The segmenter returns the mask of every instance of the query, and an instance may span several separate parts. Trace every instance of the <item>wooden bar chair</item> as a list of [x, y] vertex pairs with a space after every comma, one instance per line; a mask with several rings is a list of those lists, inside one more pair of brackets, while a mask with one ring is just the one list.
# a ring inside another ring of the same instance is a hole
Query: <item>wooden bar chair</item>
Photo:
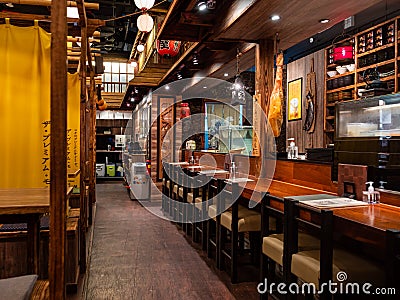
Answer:
[[[290, 199], [285, 199], [285, 210], [291, 217], [285, 224], [288, 230], [287, 232], [288, 254], [291, 255], [291, 262], [290, 266], [292, 274], [305, 283], [312, 283], [318, 288], [324, 283], [333, 282], [340, 283], [337, 278], [338, 272], [345, 272], [347, 275], [347, 282], [364, 284], [366, 282], [372, 283], [375, 287], [384, 285], [385, 275], [384, 269], [370, 259], [367, 259], [362, 256], [334, 246], [333, 235], [333, 211], [315, 208]], [[320, 246], [319, 250], [298, 251], [298, 234], [300, 226], [319, 238]], [[318, 296], [321, 300], [330, 299], [333, 297], [325, 287], [324, 292]], [[307, 295], [307, 298], [312, 299], [315, 295]]]
[[162, 209], [163, 213], [169, 213], [169, 205], [170, 189], [171, 185], [170, 172], [171, 167], [169, 163], [165, 162], [163, 162], [163, 170], [162, 189]]
[[[233, 182], [230, 186], [230, 190], [227, 188], [220, 191], [220, 196], [218, 200], [218, 211], [222, 212], [220, 219], [220, 223], [217, 229], [219, 230], [217, 247], [219, 254], [219, 266], [216, 267], [223, 269], [225, 258], [230, 260], [230, 272], [231, 282], [234, 283], [238, 282], [238, 266], [239, 250], [243, 250], [243, 237], [245, 232], [249, 233], [251, 256], [253, 264], [257, 263], [259, 256], [260, 244], [261, 214], [255, 209], [251, 209], [239, 204], [240, 192], [239, 185]], [[228, 234], [230, 239], [230, 248], [226, 247], [227, 239]], [[239, 235], [243, 234], [241, 239]]]
[[[285, 222], [285, 217], [288, 218], [288, 212], [284, 212], [284, 199], [267, 193], [262, 197], [261, 208], [261, 228], [262, 250], [260, 261], [260, 282], [263, 282], [266, 277], [268, 282], [275, 282], [278, 280], [286, 281], [288, 268], [284, 268], [285, 245], [285, 237], [283, 225]], [[301, 251], [319, 249], [320, 243], [318, 239], [304, 232], [300, 232], [298, 236], [298, 247]], [[276, 276], [275, 270], [278, 268], [280, 270], [279, 275], [281, 276]], [[285, 266], [290, 264], [290, 260]]]
[[[202, 234], [203, 230], [203, 224], [205, 224], [201, 221], [206, 219], [206, 215], [202, 214], [202, 205], [201, 205], [203, 193], [206, 195], [207, 183], [207, 177], [197, 172], [191, 172], [192, 177], [189, 180], [189, 184], [190, 188], [187, 194], [187, 201], [190, 205], [188, 214], [190, 221], [192, 239], [194, 242], [198, 242], [198, 233]], [[204, 236], [206, 232], [204, 229]], [[201, 240], [203, 242], [203, 236]]]
[[209, 201], [208, 206], [206, 209], [208, 215], [207, 226], [207, 240], [206, 244], [207, 256], [211, 259], [213, 250], [215, 250], [215, 258], [216, 266], [219, 267], [220, 265], [219, 259], [220, 259], [218, 248], [219, 232], [218, 228], [220, 224], [221, 218], [221, 212], [220, 208], [218, 204], [218, 199], [220, 196], [220, 192], [223, 186], [223, 182], [218, 179], [211, 178], [210, 182], [208, 186], [208, 199], [213, 201]]

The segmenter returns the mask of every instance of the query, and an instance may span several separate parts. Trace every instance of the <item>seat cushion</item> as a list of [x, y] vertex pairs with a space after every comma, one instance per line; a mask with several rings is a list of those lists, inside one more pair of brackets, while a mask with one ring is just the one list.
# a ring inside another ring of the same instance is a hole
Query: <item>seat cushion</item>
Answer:
[[[283, 265], [283, 260], [284, 234], [273, 234], [263, 238], [262, 250], [263, 254], [264, 254], [273, 260], [280, 265]], [[308, 234], [304, 233], [299, 233], [298, 240], [298, 247], [299, 251], [305, 251], [319, 249], [320, 247], [320, 241], [316, 238]]]
[[178, 187], [180, 187], [176, 184], [174, 184], [173, 186], [173, 190], [172, 188], [174, 194], [177, 194], [178, 192]]
[[1, 294], [0, 298], [2, 299], [25, 300], [30, 299], [33, 288], [38, 277], [37, 275], [25, 275], [27, 276], [22, 276], [9, 278], [0, 280], [0, 288]]
[[[238, 232], [258, 231], [262, 230], [261, 229], [261, 214], [256, 211], [248, 209], [243, 206], [239, 205], [238, 208]], [[232, 218], [232, 214], [231, 209], [222, 213], [221, 218], [221, 225], [231, 231]]]
[[209, 217], [215, 219], [217, 215], [217, 205], [215, 204], [211, 205], [208, 208], [208, 213]]
[[183, 197], [183, 187], [179, 187], [178, 192], [179, 197]]
[[[337, 273], [341, 271], [346, 272], [347, 276], [346, 282], [355, 283], [363, 283], [367, 282], [372, 284], [374, 286], [381, 286], [384, 284], [385, 274], [384, 270], [375, 263], [347, 251], [340, 249], [334, 249], [333, 262], [333, 276], [332, 278], [334, 282], [338, 282], [336, 277]], [[311, 250], [309, 251], [303, 251], [292, 255], [291, 272], [303, 281], [309, 283], [313, 283], [318, 287], [320, 274], [320, 250]]]

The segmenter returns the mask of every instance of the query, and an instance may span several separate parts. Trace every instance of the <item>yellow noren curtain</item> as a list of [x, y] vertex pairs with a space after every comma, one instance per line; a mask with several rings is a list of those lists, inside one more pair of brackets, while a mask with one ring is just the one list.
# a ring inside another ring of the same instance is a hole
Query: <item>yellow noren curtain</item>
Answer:
[[[51, 64], [50, 57], [51, 35], [37, 25], [30, 27], [19, 27], [10, 25], [7, 20], [5, 25], [0, 25], [0, 167], [0, 188], [39, 187], [48, 187], [50, 182], [50, 68]], [[79, 74], [73, 74], [69, 76], [68, 125], [70, 138], [68, 171], [72, 172], [79, 168]], [[80, 181], [67, 182], [72, 186]]]

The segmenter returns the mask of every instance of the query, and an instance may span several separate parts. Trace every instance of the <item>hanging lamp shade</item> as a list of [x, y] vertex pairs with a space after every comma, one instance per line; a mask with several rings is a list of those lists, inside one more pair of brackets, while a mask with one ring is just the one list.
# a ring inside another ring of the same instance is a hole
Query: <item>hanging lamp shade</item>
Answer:
[[142, 11], [148, 10], [152, 8], [155, 2], [155, 0], [134, 0], [135, 4], [139, 9], [144, 10]]
[[137, 20], [137, 26], [140, 32], [149, 32], [152, 30], [154, 23], [153, 18], [149, 15], [147, 13], [143, 13], [145, 14], [140, 15]]
[[158, 53], [162, 56], [172, 57], [176, 56], [179, 52], [181, 44], [181, 42], [180, 41], [168, 40], [157, 40], [157, 49]]
[[353, 46], [350, 42], [346, 41], [341, 43], [334, 44], [333, 49], [333, 62], [338, 65], [345, 65], [354, 63], [354, 50]]

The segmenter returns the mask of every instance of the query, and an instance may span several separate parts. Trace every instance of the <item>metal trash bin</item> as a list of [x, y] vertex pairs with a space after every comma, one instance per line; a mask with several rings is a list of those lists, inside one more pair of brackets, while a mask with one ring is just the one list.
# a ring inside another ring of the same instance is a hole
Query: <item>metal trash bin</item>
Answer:
[[150, 195], [150, 179], [147, 172], [146, 165], [145, 163], [135, 162], [136, 163], [132, 163], [130, 172], [131, 174], [130, 178], [131, 180], [129, 184], [132, 197], [137, 200], [144, 199], [149, 199]]

